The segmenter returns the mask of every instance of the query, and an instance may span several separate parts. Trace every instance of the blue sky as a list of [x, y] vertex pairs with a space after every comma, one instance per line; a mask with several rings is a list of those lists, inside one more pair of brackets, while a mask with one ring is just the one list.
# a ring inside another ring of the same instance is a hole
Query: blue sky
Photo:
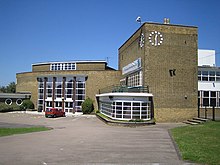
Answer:
[[148, 22], [157, 22], [162, 23], [165, 17], [170, 18], [171, 24], [191, 25], [198, 27], [198, 47], [201, 49], [212, 49], [216, 50], [216, 57], [217, 65], [220, 66], [220, 12], [220, 0], [159, 0], [155, 1], [149, 0], [0, 0], [0, 86], [4, 86], [13, 81], [16, 81], [16, 73], [31, 71], [31, 64], [41, 62], [53, 61], [96, 60], [106, 60], [108, 57], [109, 65], [117, 69], [118, 59], [118, 48], [139, 28], [139, 24], [135, 21], [137, 16], [141, 16], [142, 20]]

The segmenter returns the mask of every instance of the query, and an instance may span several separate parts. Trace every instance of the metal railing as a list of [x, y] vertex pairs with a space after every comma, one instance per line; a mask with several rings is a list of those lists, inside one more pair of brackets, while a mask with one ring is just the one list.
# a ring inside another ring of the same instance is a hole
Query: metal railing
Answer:
[[126, 92], [133, 93], [149, 93], [149, 89], [148, 86], [146, 86], [132, 87], [117, 85], [111, 85], [113, 86], [109, 86], [105, 88], [99, 90], [99, 94], [106, 93], [115, 93], [117, 92], [122, 93]]
[[220, 108], [215, 106], [216, 105], [210, 105], [210, 106], [198, 104], [198, 117], [208, 119], [210, 119], [214, 121], [216, 120], [220, 120]]

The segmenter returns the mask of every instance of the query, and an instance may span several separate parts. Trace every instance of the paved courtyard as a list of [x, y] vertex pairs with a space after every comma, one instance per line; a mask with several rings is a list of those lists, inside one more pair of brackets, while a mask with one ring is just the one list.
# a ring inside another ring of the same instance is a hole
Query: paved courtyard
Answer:
[[183, 124], [159, 124], [148, 126], [132, 128], [128, 127], [108, 126], [94, 116], [83, 116], [59, 118], [46, 118], [41, 115], [10, 113], [12, 114], [7, 113], [3, 114], [0, 114], [0, 126], [10, 126], [14, 127], [36, 125], [42, 125], [53, 128], [52, 130], [43, 132], [32, 133], [2, 137], [0, 137], [0, 164], [5, 165], [16, 165], [20, 164], [25, 165], [53, 165], [84, 164], [152, 164], [156, 165], [163, 164], [189, 164], [180, 160], [173, 143], [168, 133], [168, 129]]

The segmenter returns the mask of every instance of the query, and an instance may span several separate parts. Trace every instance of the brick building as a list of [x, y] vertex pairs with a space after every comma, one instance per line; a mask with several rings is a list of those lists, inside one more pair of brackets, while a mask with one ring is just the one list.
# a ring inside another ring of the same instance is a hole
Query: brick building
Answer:
[[[197, 110], [198, 92], [197, 63], [198, 36], [197, 27], [168, 24], [152, 23], [144, 23], [119, 49], [119, 70], [115, 70], [107, 66], [106, 61], [87, 61], [65, 62], [53, 62], [34, 64], [32, 66], [32, 72], [22, 73], [17, 73], [17, 91], [22, 92], [31, 92], [32, 96], [31, 98], [35, 105], [40, 110], [44, 110], [51, 107], [62, 107], [68, 112], [76, 112], [80, 111], [82, 101], [87, 97], [96, 100], [96, 94], [100, 94], [100, 89], [119, 84], [129, 90], [147, 88], [149, 95], [143, 93], [140, 97], [144, 103], [142, 104], [133, 103], [138, 105], [151, 111], [154, 115], [148, 114], [148, 119], [154, 117], [158, 121], [181, 121], [196, 116]], [[114, 113], [117, 115], [115, 110], [119, 108], [125, 111], [124, 107], [128, 108], [132, 111], [134, 108], [128, 106], [133, 105], [132, 100], [136, 99], [139, 94], [132, 94], [132, 97], [129, 97], [130, 103], [126, 102], [127, 106], [125, 106], [121, 102], [118, 107], [116, 103], [111, 101], [111, 96], [107, 94], [102, 95], [112, 102], [104, 108], [109, 108], [107, 114]], [[119, 99], [127, 99], [120, 94], [113, 94]], [[145, 96], [153, 96], [150, 98], [143, 100]], [[95, 101], [95, 109], [99, 108]], [[130, 96], [127, 91], [126, 96]], [[116, 109], [111, 109], [113, 106]]]
[[[144, 23], [119, 49], [119, 70], [122, 70], [122, 76], [121, 83], [131, 86], [148, 86], [149, 92], [153, 94], [154, 117], [160, 121], [179, 121], [196, 116], [197, 108], [197, 93], [198, 89], [197, 68], [197, 48], [198, 36], [196, 27], [188, 26], [154, 23]], [[133, 65], [134, 67], [136, 62], [136, 67], [132, 68]]]
[[[67, 62], [56, 62], [38, 63], [32, 65], [32, 72], [20, 73], [17, 74], [17, 81], [16, 90], [19, 92], [31, 92], [31, 99], [39, 111], [44, 111], [49, 108], [53, 107], [66, 109], [64, 110], [69, 113], [76, 112], [81, 112], [81, 104], [85, 98], [89, 97], [96, 101], [95, 94], [99, 93], [99, 89], [108, 86], [112, 85], [119, 81], [121, 73], [107, 66], [106, 61], [69, 61]], [[97, 103], [94, 101], [95, 107], [97, 107]]]

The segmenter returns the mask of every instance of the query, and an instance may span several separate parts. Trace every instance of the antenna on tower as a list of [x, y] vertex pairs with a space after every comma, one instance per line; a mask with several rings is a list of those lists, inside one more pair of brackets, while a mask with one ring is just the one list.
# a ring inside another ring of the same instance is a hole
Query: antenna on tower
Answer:
[[136, 22], [140, 23], [140, 26], [142, 24], [141, 17], [139, 15], [136, 19]]
[[106, 57], [106, 59], [107, 65], [109, 62], [109, 58], [111, 57]]

